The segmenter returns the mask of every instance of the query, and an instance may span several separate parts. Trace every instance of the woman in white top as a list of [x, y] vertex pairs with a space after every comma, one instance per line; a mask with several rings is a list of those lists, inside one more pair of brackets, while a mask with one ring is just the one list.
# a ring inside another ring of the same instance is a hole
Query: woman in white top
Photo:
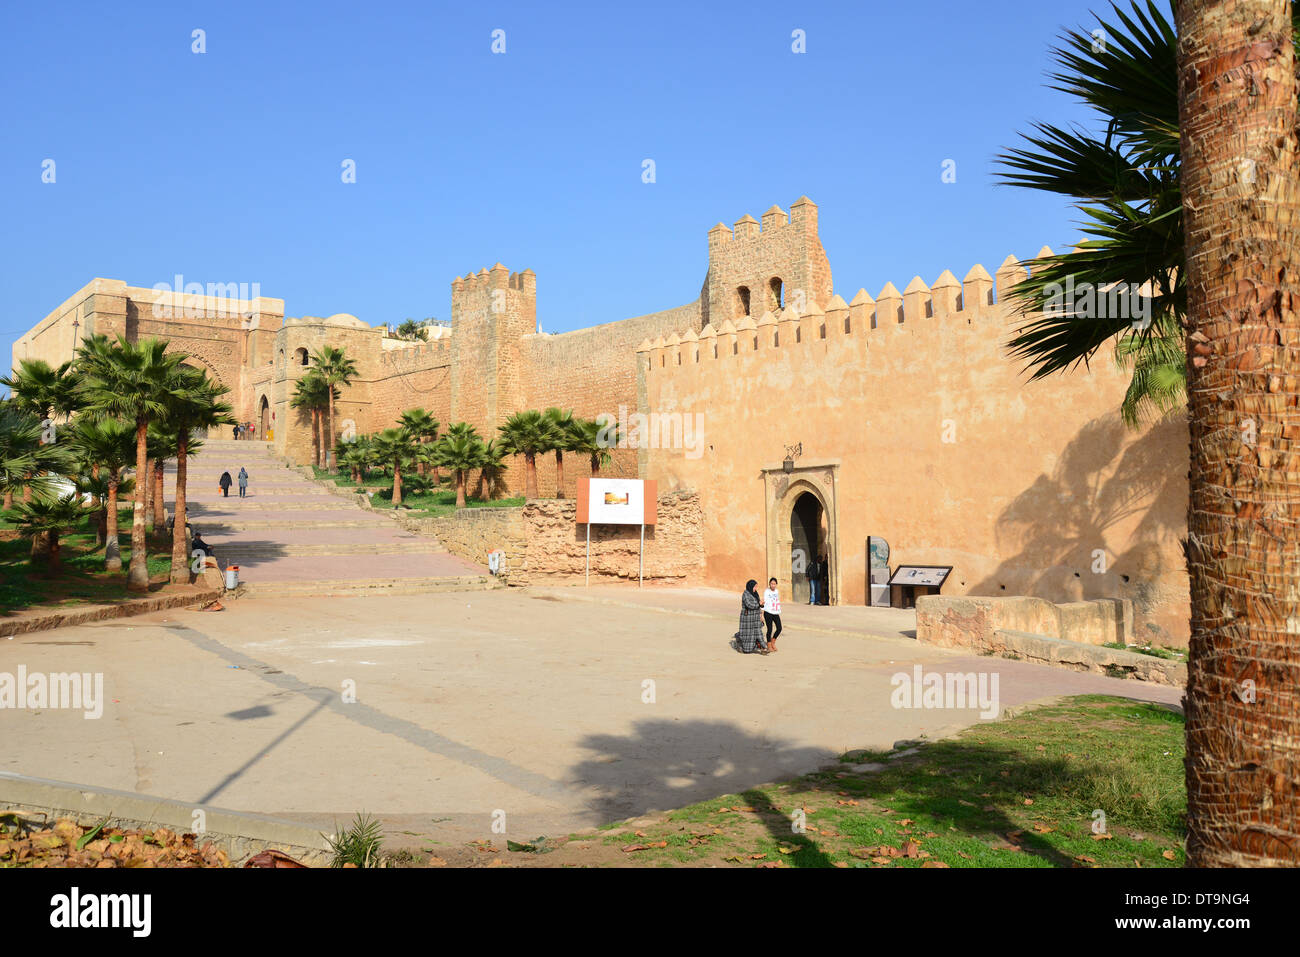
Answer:
[[[763, 612], [769, 650], [774, 653], [777, 649], [775, 643], [782, 630], [781, 615], [781, 602], [776, 578], [771, 578], [764, 593]], [[775, 633], [772, 631], [775, 624]]]

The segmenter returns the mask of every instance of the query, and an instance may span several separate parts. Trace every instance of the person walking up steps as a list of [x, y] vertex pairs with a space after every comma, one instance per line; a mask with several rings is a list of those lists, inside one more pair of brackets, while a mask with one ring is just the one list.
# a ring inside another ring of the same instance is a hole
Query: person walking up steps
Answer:
[[221, 476], [218, 483], [223, 496], [224, 497], [228, 497], [230, 487], [233, 483], [229, 471], [224, 471]]
[[241, 467], [238, 476], [239, 498], [245, 498], [249, 477], [245, 468]]
[[[777, 579], [771, 578], [764, 593], [763, 602], [763, 616], [766, 628], [767, 646], [772, 653], [777, 651], [776, 641], [782, 631], [781, 612], [781, 602]], [[772, 632], [775, 624], [775, 633]]]

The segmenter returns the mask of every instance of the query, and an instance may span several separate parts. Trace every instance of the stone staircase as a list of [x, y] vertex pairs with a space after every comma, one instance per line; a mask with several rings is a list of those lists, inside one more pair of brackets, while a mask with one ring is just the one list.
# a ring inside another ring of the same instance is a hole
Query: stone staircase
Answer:
[[[281, 459], [267, 442], [207, 439], [199, 455], [188, 461], [187, 516], [192, 526], [212, 546], [222, 566], [238, 564], [243, 596], [402, 594], [492, 588], [498, 584], [486, 569], [451, 554], [434, 538], [408, 532], [383, 513], [370, 512], [320, 486]], [[239, 498], [237, 481], [225, 498], [217, 485], [223, 471], [236, 480], [242, 466], [250, 475], [247, 497]], [[165, 473], [165, 498], [170, 515], [174, 509], [175, 467], [170, 462]]]

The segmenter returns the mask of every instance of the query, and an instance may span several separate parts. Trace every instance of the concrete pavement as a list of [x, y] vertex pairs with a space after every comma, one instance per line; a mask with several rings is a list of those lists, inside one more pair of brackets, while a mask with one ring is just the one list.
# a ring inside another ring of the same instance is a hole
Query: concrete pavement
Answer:
[[839, 609], [792, 609], [778, 655], [742, 657], [727, 645], [736, 625], [716, 610], [737, 599], [728, 593], [685, 592], [629, 588], [582, 595], [582, 589], [514, 590], [361, 598], [274, 598], [230, 603], [225, 613], [171, 612], [78, 626], [0, 642], [0, 671], [102, 672], [106, 699], [102, 719], [87, 721], [79, 710], [0, 710], [0, 769], [272, 815], [328, 828], [363, 809], [386, 819], [394, 843], [492, 838], [494, 815], [505, 815], [507, 837], [526, 840], [689, 803], [822, 766], [851, 748], [886, 749], [901, 739], [947, 733], [981, 719], [976, 708], [902, 709], [891, 706], [891, 676], [913, 669], [996, 674], [1003, 709], [1054, 695], [1101, 692], [1176, 705], [1182, 691], [915, 645], [894, 615], [847, 608], [861, 627], [815, 628], [813, 613]]

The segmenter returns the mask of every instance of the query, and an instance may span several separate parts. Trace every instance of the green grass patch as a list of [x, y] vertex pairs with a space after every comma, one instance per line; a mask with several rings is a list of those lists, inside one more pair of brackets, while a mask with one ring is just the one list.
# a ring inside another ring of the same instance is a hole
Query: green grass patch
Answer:
[[[1183, 717], [1169, 708], [1107, 696], [1079, 696], [1002, 721], [983, 722], [950, 739], [924, 744], [916, 754], [890, 758], [888, 752], [848, 751], [839, 764], [820, 772], [679, 808], [653, 823], [606, 833], [600, 841], [610, 853], [650, 867], [662, 863], [722, 863], [742, 866], [851, 867], [1178, 867], [1184, 863], [1185, 810]], [[622, 846], [661, 841], [667, 846], [626, 853]], [[882, 771], [853, 772], [850, 764], [884, 762]]]
[[[74, 530], [60, 537], [62, 548], [62, 573], [55, 577], [48, 577], [30, 564], [30, 541], [19, 537], [9, 521], [0, 530], [0, 614], [8, 614], [38, 606], [63, 607], [119, 601], [140, 596], [126, 590], [126, 572], [131, 556], [131, 512], [123, 508], [120, 513], [119, 540], [123, 569], [114, 573], [104, 570], [104, 549], [95, 545], [95, 536], [89, 517]], [[162, 578], [170, 572], [171, 536], [150, 536], [147, 565], [151, 580]]]
[[1180, 649], [1172, 649], [1150, 646], [1143, 647], [1127, 645], [1121, 642], [1110, 642], [1103, 645], [1105, 647], [1120, 650], [1124, 650], [1167, 660], [1182, 661], [1187, 661], [1187, 652]]

